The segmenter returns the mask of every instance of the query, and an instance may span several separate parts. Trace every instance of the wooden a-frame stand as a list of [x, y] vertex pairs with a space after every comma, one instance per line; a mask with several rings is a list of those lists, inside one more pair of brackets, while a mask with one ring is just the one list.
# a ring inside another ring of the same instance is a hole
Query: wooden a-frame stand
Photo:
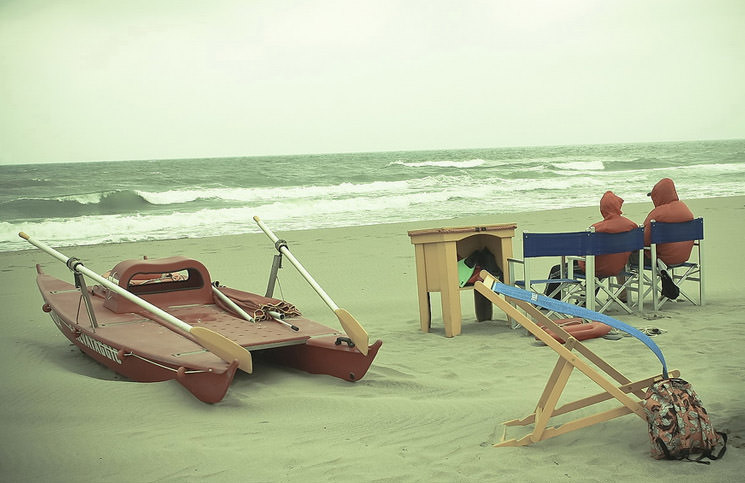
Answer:
[[[626, 377], [543, 314], [533, 304], [508, 297], [502, 297], [491, 288], [496, 280], [489, 272], [482, 272], [483, 282], [476, 282], [474, 288], [513, 319], [557, 353], [559, 357], [533, 413], [521, 419], [506, 421], [504, 426], [525, 426], [533, 423], [533, 431], [520, 439], [501, 440], [494, 447], [511, 446], [524, 446], [628, 414], [633, 413], [646, 422], [646, 417], [642, 404], [645, 391], [651, 384], [664, 378], [662, 374], [633, 382]], [[603, 392], [567, 403], [559, 407], [556, 406], [572, 372], [575, 368], [583, 373], [602, 388]], [[621, 405], [614, 408], [572, 420], [556, 426], [547, 426], [552, 417], [573, 412], [615, 398]], [[566, 343], [562, 345], [532, 320], [511, 304], [516, 305], [541, 324], [564, 339]], [[668, 373], [670, 377], [679, 377], [679, 371], [673, 370]], [[596, 368], [584, 360], [580, 356], [594, 364]], [[632, 398], [629, 394], [633, 394], [636, 398]]]

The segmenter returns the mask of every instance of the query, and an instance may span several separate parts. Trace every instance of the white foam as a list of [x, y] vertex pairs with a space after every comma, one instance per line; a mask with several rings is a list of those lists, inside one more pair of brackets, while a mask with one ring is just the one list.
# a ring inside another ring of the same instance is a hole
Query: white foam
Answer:
[[77, 202], [81, 204], [98, 204], [107, 193], [84, 193], [82, 194], [75, 194], [57, 197], [56, 200], [59, 201], [73, 201]]
[[138, 194], [152, 204], [162, 205], [186, 203], [202, 199], [218, 199], [227, 201], [248, 202], [259, 202], [276, 199], [280, 197], [284, 199], [304, 199], [325, 196], [339, 196], [369, 193], [398, 191], [407, 187], [407, 181], [376, 181], [376, 182], [356, 184], [350, 183], [343, 183], [335, 185], [275, 187], [251, 188], [214, 188], [179, 190], [173, 190], [162, 192], [154, 192], [138, 191]]
[[552, 163], [553, 166], [559, 169], [570, 171], [601, 171], [605, 169], [605, 164], [601, 161], [570, 161], [572, 162]]
[[471, 159], [473, 160], [452, 161], [448, 160], [438, 161], [431, 161], [411, 162], [397, 161], [390, 164], [395, 164], [410, 167], [435, 167], [458, 168], [472, 168], [481, 166], [487, 162], [482, 159]]

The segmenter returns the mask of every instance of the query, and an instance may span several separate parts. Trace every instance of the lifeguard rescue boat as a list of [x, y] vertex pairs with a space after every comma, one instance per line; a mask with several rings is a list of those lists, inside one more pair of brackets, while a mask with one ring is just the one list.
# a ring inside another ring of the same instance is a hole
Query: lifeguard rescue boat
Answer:
[[[49, 313], [60, 331], [84, 353], [118, 373], [134, 381], [151, 382], [175, 379], [201, 401], [212, 403], [222, 401], [238, 368], [252, 373], [251, 352], [259, 352], [275, 362], [315, 374], [326, 374], [350, 381], [357, 381], [365, 375], [383, 342], [379, 340], [368, 346], [366, 333], [347, 311], [331, 305], [350, 335], [303, 317], [293, 305], [281, 300], [213, 284], [207, 268], [196, 260], [179, 256], [160, 259], [128, 260], [119, 263], [105, 277], [95, 274], [76, 259], [66, 257], [43, 243], [21, 234], [25, 239], [65, 262], [75, 275], [75, 285], [46, 274], [37, 264], [37, 283], [44, 301], [43, 310]], [[301, 267], [283, 244], [277, 248]], [[88, 288], [83, 274], [100, 282]]]

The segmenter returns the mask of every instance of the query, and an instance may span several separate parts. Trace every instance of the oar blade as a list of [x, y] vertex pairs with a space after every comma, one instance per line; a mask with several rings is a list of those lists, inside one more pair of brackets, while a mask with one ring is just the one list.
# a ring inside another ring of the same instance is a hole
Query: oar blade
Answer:
[[366, 331], [352, 315], [346, 310], [342, 308], [339, 308], [334, 311], [338, 318], [344, 331], [348, 335], [360, 352], [364, 355], [368, 355], [369, 337]]
[[239, 361], [239, 368], [248, 373], [252, 373], [252, 358], [250, 352], [235, 342], [218, 333], [204, 327], [192, 327], [190, 332], [198, 343], [211, 352], [226, 361], [231, 362], [236, 359]]

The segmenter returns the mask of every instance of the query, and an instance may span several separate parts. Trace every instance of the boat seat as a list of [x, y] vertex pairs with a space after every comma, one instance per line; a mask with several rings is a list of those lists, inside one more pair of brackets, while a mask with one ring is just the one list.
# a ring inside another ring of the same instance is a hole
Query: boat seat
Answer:
[[[213, 304], [214, 300], [209, 272], [203, 264], [193, 259], [178, 256], [158, 259], [137, 259], [120, 262], [109, 272], [108, 279], [123, 288], [156, 306], [163, 307], [182, 305]], [[140, 307], [119, 294], [106, 290], [104, 306], [115, 313], [138, 312]]]

